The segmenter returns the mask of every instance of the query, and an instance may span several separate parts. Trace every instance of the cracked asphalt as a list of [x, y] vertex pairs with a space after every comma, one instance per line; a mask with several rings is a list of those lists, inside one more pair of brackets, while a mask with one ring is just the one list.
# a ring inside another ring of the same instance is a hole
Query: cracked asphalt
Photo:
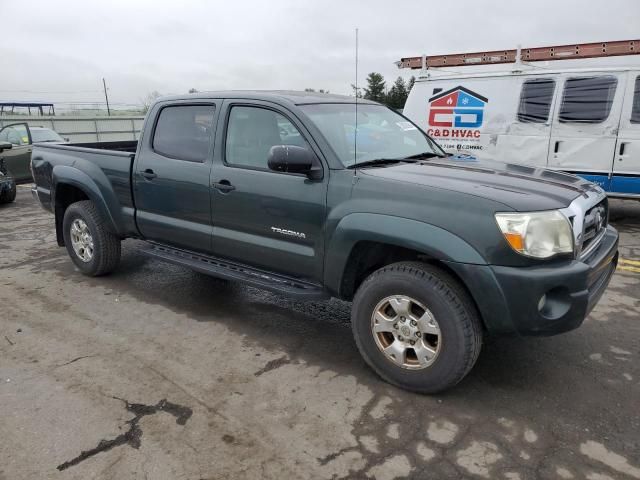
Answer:
[[590, 479], [640, 479], [640, 262], [640, 220], [640, 203], [612, 201], [612, 221], [621, 233], [621, 256], [629, 262], [615, 274], [606, 294], [581, 329], [553, 338], [489, 338], [475, 368], [457, 388], [438, 396], [420, 396], [386, 385], [367, 368], [357, 352], [349, 326], [349, 304], [337, 301], [302, 303], [245, 286], [224, 282], [137, 255], [138, 241], [124, 242], [121, 267], [109, 277], [89, 279], [75, 270], [64, 249], [56, 247], [52, 216], [39, 208], [23, 186], [15, 204], [0, 207], [0, 479], [67, 479], [392, 478]]

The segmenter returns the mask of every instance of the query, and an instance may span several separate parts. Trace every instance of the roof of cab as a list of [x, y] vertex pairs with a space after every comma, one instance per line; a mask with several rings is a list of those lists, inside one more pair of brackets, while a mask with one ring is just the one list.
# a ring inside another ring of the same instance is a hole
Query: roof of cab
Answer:
[[[165, 101], [211, 99], [246, 99], [270, 101], [280, 103], [286, 102], [296, 105], [331, 103], [356, 103], [355, 97], [343, 95], [301, 91], [288, 91], [246, 90], [229, 90], [227, 91], [221, 91], [201, 92], [190, 94], [176, 95], [159, 98], [157, 101]], [[376, 104], [376, 102], [360, 98], [357, 103]]]

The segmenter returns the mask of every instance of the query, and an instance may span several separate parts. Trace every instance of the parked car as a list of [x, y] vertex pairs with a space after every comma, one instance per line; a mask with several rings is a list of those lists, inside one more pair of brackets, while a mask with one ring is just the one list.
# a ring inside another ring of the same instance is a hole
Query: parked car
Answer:
[[[0, 204], [9, 203], [15, 200], [17, 191], [15, 181], [9, 173], [2, 158], [0, 158]], [[0, 154], [4, 151], [10, 150], [13, 146], [7, 142], [0, 142]]]
[[[357, 346], [367, 363], [386, 381], [420, 392], [438, 392], [458, 383], [475, 364], [485, 334], [551, 335], [577, 328], [601, 297], [617, 264], [618, 233], [609, 225], [606, 193], [599, 186], [575, 176], [545, 169], [447, 155], [426, 133], [395, 111], [370, 101], [358, 101], [356, 116], [353, 97], [307, 93], [222, 92], [171, 97], [157, 101], [147, 115], [141, 139], [126, 151], [65, 145], [37, 144], [31, 161], [36, 185], [32, 191], [44, 208], [54, 213], [58, 245], [65, 246], [77, 269], [94, 277], [112, 272], [119, 263], [121, 240], [131, 237], [146, 240], [143, 254], [213, 275], [304, 299], [334, 297], [352, 301], [352, 326]], [[358, 142], [358, 131], [367, 132], [364, 151]]]
[[30, 162], [33, 145], [41, 143], [63, 143], [65, 140], [53, 130], [44, 127], [30, 126], [26, 123], [16, 123], [3, 127], [0, 131], [0, 141], [8, 142], [12, 144], [13, 148], [5, 151], [2, 155], [5, 160], [6, 167], [17, 182], [31, 181]]
[[553, 69], [518, 66], [514, 71], [479, 73], [429, 71], [417, 79], [404, 108], [404, 114], [440, 142], [446, 151], [454, 153], [464, 152], [478, 157], [544, 167], [576, 174], [600, 185], [611, 197], [640, 198], [640, 68], [575, 68]]

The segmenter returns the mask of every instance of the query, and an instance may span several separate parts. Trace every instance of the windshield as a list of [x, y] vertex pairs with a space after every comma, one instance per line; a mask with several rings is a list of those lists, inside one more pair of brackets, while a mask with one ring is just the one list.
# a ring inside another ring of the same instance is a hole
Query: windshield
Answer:
[[325, 137], [345, 167], [349, 167], [356, 163], [380, 159], [401, 159], [421, 154], [434, 154], [440, 156], [446, 155], [439, 146], [422, 132], [412, 123], [389, 108], [379, 105], [357, 104], [357, 138], [356, 134], [356, 104], [311, 104], [301, 106], [302, 110], [309, 116]]
[[48, 129], [31, 129], [31, 135], [33, 143], [46, 142], [64, 142], [63, 138], [59, 136], [56, 132]]

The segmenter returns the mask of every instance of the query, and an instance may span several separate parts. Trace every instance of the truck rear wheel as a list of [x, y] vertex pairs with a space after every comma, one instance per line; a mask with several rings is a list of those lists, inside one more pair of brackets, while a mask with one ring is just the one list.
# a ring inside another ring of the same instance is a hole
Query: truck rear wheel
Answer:
[[98, 276], [110, 273], [116, 268], [120, 260], [121, 248], [120, 239], [106, 228], [100, 215], [93, 201], [87, 200], [71, 204], [65, 212], [63, 222], [63, 232], [65, 243], [68, 253], [74, 263], [83, 274], [91, 276]]
[[435, 393], [456, 385], [471, 370], [480, 352], [482, 340], [482, 329], [475, 306], [467, 293], [453, 277], [439, 268], [418, 262], [401, 262], [384, 267], [371, 274], [357, 290], [352, 306], [352, 327], [356, 343], [365, 361], [385, 380], [402, 388], [423, 393]]

